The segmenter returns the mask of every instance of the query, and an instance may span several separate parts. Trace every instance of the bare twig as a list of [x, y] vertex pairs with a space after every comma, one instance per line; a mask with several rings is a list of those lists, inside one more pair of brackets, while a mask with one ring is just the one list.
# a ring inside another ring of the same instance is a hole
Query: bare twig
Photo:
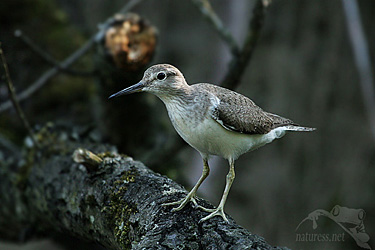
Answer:
[[6, 80], [9, 92], [9, 95], [12, 102], [16, 110], [16, 111], [24, 125], [28, 132], [33, 142], [36, 147], [40, 147], [33, 133], [30, 125], [23, 111], [20, 106], [16, 96], [15, 91], [10, 75], [7, 63], [6, 64], [6, 59], [4, 54], [0, 42], [0, 57], [4, 70]]
[[249, 62], [255, 48], [256, 44], [258, 40], [265, 16], [265, 7], [262, 0], [258, 0], [255, 5], [253, 11], [253, 15], [250, 22], [247, 35], [243, 46], [238, 56], [233, 56], [233, 57], [229, 65], [228, 73], [226, 75], [221, 85], [228, 88], [235, 89], [239, 83], [241, 77], [245, 69]]
[[19, 38], [27, 45], [31, 48], [31, 50], [41, 57], [44, 60], [48, 63], [56, 68], [61, 72], [73, 75], [78, 76], [90, 77], [94, 75], [94, 71], [86, 72], [74, 70], [68, 68], [64, 66], [41, 48], [20, 30], [16, 30], [15, 32], [15, 36]]
[[375, 141], [375, 91], [374, 76], [371, 65], [370, 55], [366, 38], [364, 33], [358, 6], [357, 0], [342, 0], [345, 15], [347, 23], [347, 26], [356, 64], [359, 75], [361, 88], [365, 106], [370, 124], [373, 138]]
[[[19, 94], [18, 93], [17, 98], [20, 102], [24, 100], [33, 94], [47, 83], [50, 78], [51, 80], [51, 78], [59, 73], [59, 69], [55, 67], [48, 70], [38, 79], [33, 83], [25, 90]], [[92, 47], [95, 42], [95, 38], [94, 37], [90, 39], [82, 46], [82, 47], [71, 55], [61, 63], [62, 67], [68, 67], [84, 54]], [[12, 107], [12, 105], [10, 101], [6, 102], [5, 102], [0, 105], [0, 112], [6, 111], [7, 110]]]
[[227, 43], [230, 48], [233, 55], [238, 55], [239, 51], [239, 47], [237, 43], [229, 31], [223, 24], [223, 23], [213, 9], [209, 1], [210, 0], [192, 0], [192, 1], [206, 19], [212, 24], [215, 29], [226, 43]]
[[[29, 87], [25, 90], [19, 94], [18, 93], [17, 98], [20, 102], [24, 100], [33, 94], [47, 83], [49, 79], [50, 79], [54, 76], [59, 73], [59, 72], [58, 68], [54, 67], [56, 68], [52, 68], [47, 71], [37, 80]], [[95, 42], [95, 38], [94, 37], [89, 40], [78, 50], [61, 63], [62, 67], [68, 67], [84, 54], [92, 47]], [[12, 106], [11, 102], [8, 101], [0, 105], [0, 112], [7, 110]]]
[[[55, 67], [48, 70], [44, 73], [33, 83], [25, 90], [19, 94], [17, 96], [18, 101], [22, 101], [27, 98], [33, 94], [47, 83], [49, 79], [50, 79], [59, 73], [59, 69]], [[80, 48], [63, 61], [60, 65], [64, 68], [67, 68], [82, 56], [89, 51], [90, 48], [94, 45], [97, 40], [97, 38], [102, 32], [101, 30], [94, 35]], [[120, 13], [124, 13], [128, 11], [132, 8], [138, 4], [143, 0], [131, 0], [121, 9]], [[12, 107], [11, 101], [8, 101], [0, 104], [0, 113], [5, 111]]]

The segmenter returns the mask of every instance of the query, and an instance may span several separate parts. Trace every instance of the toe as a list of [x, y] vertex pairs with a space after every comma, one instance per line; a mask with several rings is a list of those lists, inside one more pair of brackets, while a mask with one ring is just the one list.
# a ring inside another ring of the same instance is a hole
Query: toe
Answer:
[[198, 222], [201, 223], [215, 216], [221, 216], [227, 223], [228, 221], [228, 219], [227, 219], [225, 214], [223, 210], [224, 209], [218, 208], [216, 210], [215, 208], [213, 212], [212, 212], [207, 216], [203, 218]]
[[178, 211], [184, 208], [184, 206], [188, 203], [186, 202], [187, 203], [181, 202], [183, 203], [179, 203], [181, 204], [177, 207], [172, 209], [171, 211], [173, 212]]
[[166, 206], [177, 205], [181, 203], [180, 201], [174, 201], [176, 202], [163, 203], [162, 206]]
[[[177, 207], [172, 209], [172, 211], [178, 211], [185, 207], [188, 202], [194, 199], [195, 198], [191, 197], [189, 195], [184, 198], [180, 200], [168, 203], [165, 203], [161, 205], [163, 206], [167, 206], [176, 205], [180, 205]], [[193, 202], [194, 204], [194, 201]], [[195, 203], [196, 205], [196, 202]]]
[[215, 211], [216, 211], [216, 209], [206, 208], [202, 206], [198, 205], [197, 204], [197, 208], [198, 208], [206, 212], [210, 212], [211, 213]]

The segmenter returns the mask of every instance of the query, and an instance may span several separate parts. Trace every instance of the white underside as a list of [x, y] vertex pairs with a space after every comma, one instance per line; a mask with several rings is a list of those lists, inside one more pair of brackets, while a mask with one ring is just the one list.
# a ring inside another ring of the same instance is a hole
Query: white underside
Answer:
[[211, 118], [207, 118], [196, 126], [190, 126], [191, 124], [177, 123], [179, 122], [173, 124], [176, 130], [185, 141], [202, 154], [211, 155], [218, 155], [223, 157], [226, 159], [231, 159], [236, 160], [241, 155], [249, 151], [254, 150], [266, 144], [271, 142], [275, 139], [282, 137], [288, 128], [280, 127], [272, 130], [266, 134], [245, 134], [228, 130], [221, 126], [221, 125]]

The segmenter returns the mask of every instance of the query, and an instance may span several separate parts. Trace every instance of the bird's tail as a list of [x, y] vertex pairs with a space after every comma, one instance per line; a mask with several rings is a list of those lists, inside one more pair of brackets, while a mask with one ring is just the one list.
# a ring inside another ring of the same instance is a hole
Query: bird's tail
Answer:
[[316, 130], [316, 128], [305, 127], [296, 125], [288, 125], [284, 126], [285, 130], [290, 131], [306, 132], [308, 132]]

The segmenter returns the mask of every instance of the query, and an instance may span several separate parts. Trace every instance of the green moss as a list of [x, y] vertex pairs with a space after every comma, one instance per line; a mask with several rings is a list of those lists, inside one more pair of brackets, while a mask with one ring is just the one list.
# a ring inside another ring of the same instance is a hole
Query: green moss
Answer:
[[116, 180], [113, 184], [113, 189], [109, 199], [110, 201], [109, 206], [105, 207], [102, 212], [106, 212], [109, 220], [111, 225], [113, 225], [115, 237], [120, 244], [125, 248], [130, 248], [132, 242], [129, 240], [130, 224], [129, 219], [131, 215], [136, 213], [138, 211], [132, 205], [126, 202], [123, 198], [127, 190], [129, 183], [134, 182], [137, 174], [135, 170], [131, 169], [130, 171], [124, 172], [120, 179]]

